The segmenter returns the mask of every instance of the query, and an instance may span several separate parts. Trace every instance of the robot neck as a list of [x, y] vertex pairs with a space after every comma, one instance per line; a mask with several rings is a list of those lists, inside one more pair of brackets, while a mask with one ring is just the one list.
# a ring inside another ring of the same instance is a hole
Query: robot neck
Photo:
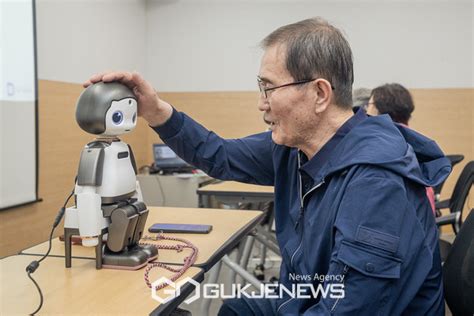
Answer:
[[113, 142], [120, 141], [120, 139], [116, 136], [100, 136], [96, 138], [95, 141], [102, 142], [112, 143]]

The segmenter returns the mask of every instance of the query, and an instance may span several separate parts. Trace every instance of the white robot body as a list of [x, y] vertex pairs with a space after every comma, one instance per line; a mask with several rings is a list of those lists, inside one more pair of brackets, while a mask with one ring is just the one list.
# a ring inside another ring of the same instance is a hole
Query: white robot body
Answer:
[[[131, 159], [131, 154], [128, 145], [121, 141], [115, 139], [103, 149], [102, 178], [101, 185], [97, 186], [76, 184], [75, 189], [75, 193], [77, 201], [76, 207], [68, 208], [66, 216], [65, 227], [72, 228], [78, 228], [81, 237], [85, 237], [83, 244], [85, 246], [97, 246], [97, 237], [103, 229], [107, 228], [110, 222], [102, 213], [102, 204], [111, 204], [127, 198], [133, 197], [142, 202], [141, 194]], [[83, 150], [88, 152], [88, 145]]]
[[104, 153], [102, 175], [102, 182], [100, 186], [83, 186], [76, 184], [75, 193], [77, 200], [77, 206], [68, 209], [67, 221], [64, 225], [69, 228], [78, 228], [82, 237], [86, 237], [86, 242], [82, 242], [84, 246], [97, 246], [97, 238], [89, 238], [98, 236], [102, 230], [108, 226], [110, 221], [103, 216], [101, 209], [102, 203], [109, 204], [121, 200], [127, 197], [135, 197], [139, 202], [141, 197], [139, 187], [137, 184], [135, 172], [131, 161], [129, 147], [123, 141], [113, 141], [104, 149]]
[[[96, 193], [100, 195], [104, 200], [108, 199], [114, 199], [128, 195], [132, 196], [136, 189], [136, 175], [130, 157], [129, 147], [124, 142], [118, 141], [113, 141], [109, 147], [105, 148], [103, 175], [102, 176], [102, 185], [98, 187]], [[124, 158], [117, 158], [121, 156]]]

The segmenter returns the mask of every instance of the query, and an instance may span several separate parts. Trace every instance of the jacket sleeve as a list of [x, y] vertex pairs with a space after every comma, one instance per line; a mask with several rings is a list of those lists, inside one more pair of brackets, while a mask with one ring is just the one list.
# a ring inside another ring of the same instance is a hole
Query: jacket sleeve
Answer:
[[[329, 294], [321, 297], [318, 303], [307, 309], [304, 315], [388, 315], [401, 313], [397, 306], [406, 306], [407, 302], [400, 297], [414, 297], [432, 266], [432, 257], [424, 245], [424, 236], [415, 215], [415, 211], [408, 201], [405, 187], [401, 178], [381, 176], [359, 179], [349, 184], [339, 207], [335, 223], [334, 245], [327, 277], [323, 284], [323, 289], [328, 290]], [[403, 273], [411, 275], [409, 283], [403, 284], [408, 278], [401, 278]], [[420, 270], [414, 273], [414, 266], [425, 266]], [[419, 195], [424, 196], [424, 188], [420, 187]], [[419, 256], [423, 257], [423, 262], [417, 262]], [[427, 210], [426, 215], [431, 216]]]
[[223, 180], [232, 180], [263, 185], [273, 185], [274, 175], [272, 152], [274, 145], [271, 139], [271, 132], [266, 132], [239, 139], [223, 139], [213, 132], [208, 130], [185, 114], [174, 110], [171, 118], [163, 125], [153, 128], [167, 145], [180, 157], [192, 165], [202, 170], [212, 177]]

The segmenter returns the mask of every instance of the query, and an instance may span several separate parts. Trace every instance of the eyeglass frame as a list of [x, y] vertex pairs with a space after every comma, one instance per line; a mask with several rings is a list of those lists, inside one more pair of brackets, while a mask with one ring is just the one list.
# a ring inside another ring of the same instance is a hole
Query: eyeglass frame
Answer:
[[[259, 88], [261, 94], [265, 99], [269, 99], [268, 98], [267, 92], [270, 91], [289, 86], [298, 85], [308, 83], [322, 78], [318, 78], [306, 79], [280, 85], [275, 87], [265, 88], [262, 85], [265, 81], [257, 75], [257, 84]], [[334, 88], [331, 83], [331, 89], [334, 90], [336, 89]]]

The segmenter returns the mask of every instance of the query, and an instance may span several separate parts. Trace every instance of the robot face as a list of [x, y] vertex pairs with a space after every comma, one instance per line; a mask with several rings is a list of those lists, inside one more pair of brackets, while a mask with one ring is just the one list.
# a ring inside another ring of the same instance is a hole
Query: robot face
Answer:
[[105, 118], [105, 130], [101, 135], [108, 136], [115, 136], [130, 132], [132, 130], [135, 128], [137, 120], [137, 101], [132, 98], [125, 98], [119, 101], [112, 101], [111, 105], [106, 113]]

